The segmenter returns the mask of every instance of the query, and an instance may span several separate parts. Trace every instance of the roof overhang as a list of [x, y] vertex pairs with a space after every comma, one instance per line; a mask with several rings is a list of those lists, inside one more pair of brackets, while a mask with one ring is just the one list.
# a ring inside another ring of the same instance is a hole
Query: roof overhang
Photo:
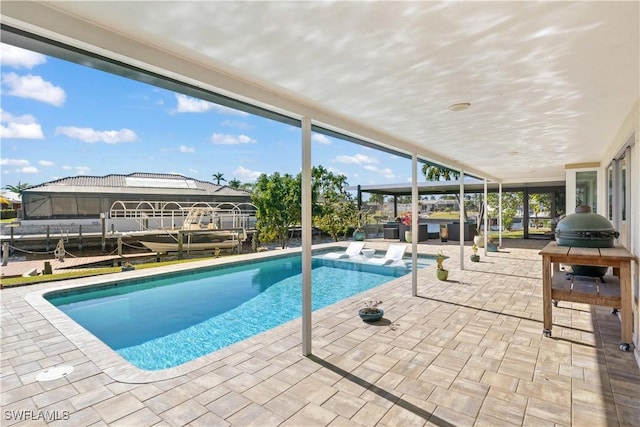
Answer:
[[[34, 37], [56, 43], [57, 57], [75, 49], [77, 62], [92, 66], [103, 60], [113, 72], [153, 84], [168, 82], [176, 91], [237, 106], [295, 121], [308, 116], [318, 131], [335, 132], [384, 149], [439, 164], [496, 182], [530, 182], [537, 179], [564, 180], [564, 164], [600, 161], [638, 99], [640, 67], [640, 3], [619, 1], [421, 2], [377, 2], [214, 2], [2, 1], [1, 23], [24, 33], [12, 39], [3, 30], [2, 41], [30, 48]], [[448, 105], [469, 101], [472, 107], [461, 112], [448, 111]]]
[[[520, 183], [506, 183], [502, 184], [502, 192], [520, 192], [525, 190], [531, 193], [541, 193], [557, 191], [564, 191], [565, 187], [565, 181], [538, 181], [540, 182]], [[353, 191], [359, 191], [363, 193], [378, 194], [394, 196], [412, 195], [412, 188], [411, 184], [392, 184], [390, 185], [381, 185], [351, 186], [346, 189]], [[419, 195], [431, 195], [456, 194], [460, 192], [460, 185], [459, 181], [455, 182], [447, 181], [438, 181], [436, 182], [420, 182], [417, 186]], [[480, 193], [484, 192], [484, 182], [465, 182], [464, 187], [464, 193]], [[487, 191], [494, 194], [500, 190], [500, 184], [493, 182], [487, 182]]]

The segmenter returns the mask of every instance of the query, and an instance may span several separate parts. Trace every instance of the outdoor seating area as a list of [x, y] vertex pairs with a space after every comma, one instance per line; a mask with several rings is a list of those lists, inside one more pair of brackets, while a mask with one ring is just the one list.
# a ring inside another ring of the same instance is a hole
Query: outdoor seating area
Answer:
[[[446, 238], [453, 241], [459, 241], [459, 222], [443, 223], [418, 222], [418, 242], [426, 242], [429, 240], [437, 240], [442, 238], [442, 227], [444, 226], [448, 233]], [[406, 242], [405, 232], [412, 230], [408, 227], [400, 222], [388, 222], [383, 225], [383, 235], [384, 239], [397, 240], [401, 242]], [[465, 224], [465, 241], [471, 241], [476, 234], [475, 224]]]
[[[637, 399], [640, 373], [632, 352], [620, 352], [620, 320], [607, 308], [565, 301], [553, 310], [553, 337], [543, 337], [543, 293], [540, 251], [546, 242], [514, 240], [461, 271], [458, 267], [459, 244], [436, 242], [418, 245], [419, 253], [432, 254], [442, 250], [449, 273], [448, 281], [438, 281], [432, 268], [419, 269], [417, 296], [412, 296], [410, 274], [312, 313], [312, 356], [301, 356], [301, 319], [296, 320], [168, 371], [136, 371], [120, 358], [93, 346], [77, 346], [24, 299], [27, 294], [57, 287], [57, 283], [2, 289], [2, 404], [5, 411], [37, 408], [41, 411], [64, 411], [72, 425], [140, 425], [169, 424], [178, 426], [231, 425], [296, 426], [363, 425], [507, 425], [635, 425], [640, 417], [640, 406]], [[384, 319], [370, 324], [362, 321], [357, 314], [363, 298], [382, 301]], [[68, 375], [45, 382], [37, 379], [42, 372], [63, 365], [75, 368]], [[391, 244], [383, 239], [368, 240], [365, 246], [384, 254]], [[19, 425], [19, 419], [4, 420], [3, 425]]]

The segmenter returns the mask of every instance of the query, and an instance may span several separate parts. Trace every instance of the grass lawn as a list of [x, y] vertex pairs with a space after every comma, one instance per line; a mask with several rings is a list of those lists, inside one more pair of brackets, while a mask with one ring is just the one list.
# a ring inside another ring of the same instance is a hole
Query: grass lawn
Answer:
[[[506, 231], [502, 233], [503, 240], [504, 239], [521, 239], [525, 236], [524, 235], [523, 231]], [[499, 236], [498, 232], [491, 232], [487, 235], [494, 238], [498, 240]]]
[[[47, 275], [43, 275], [24, 277], [2, 278], [2, 287], [10, 287], [26, 285], [78, 278], [94, 276], [107, 274], [121, 272], [121, 267], [100, 267], [98, 268], [93, 268], [80, 271], [74, 271]], [[135, 264], [135, 269], [141, 269], [154, 268], [168, 265], [184, 263], [203, 260], [200, 258], [194, 258], [192, 259], [187, 259], [145, 263]]]
[[460, 216], [459, 212], [434, 212], [430, 214], [429, 214], [428, 218], [431, 219], [437, 219], [454, 220], [458, 220]]

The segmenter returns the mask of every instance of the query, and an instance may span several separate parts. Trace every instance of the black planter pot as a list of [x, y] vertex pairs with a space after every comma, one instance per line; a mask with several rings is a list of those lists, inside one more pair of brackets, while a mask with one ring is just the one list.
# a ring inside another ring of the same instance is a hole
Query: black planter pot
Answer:
[[384, 313], [383, 309], [378, 308], [375, 312], [372, 312], [367, 309], [360, 309], [358, 313], [362, 320], [366, 322], [374, 322], [379, 320], [383, 318]]

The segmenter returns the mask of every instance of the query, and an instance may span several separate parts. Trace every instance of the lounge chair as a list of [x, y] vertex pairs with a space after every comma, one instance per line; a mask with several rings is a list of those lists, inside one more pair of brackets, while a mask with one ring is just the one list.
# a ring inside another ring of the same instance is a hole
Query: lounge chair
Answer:
[[344, 252], [334, 252], [328, 253], [324, 255], [325, 258], [338, 259], [349, 258], [355, 256], [360, 255], [361, 251], [365, 246], [365, 242], [351, 242], [347, 248]]
[[385, 254], [383, 258], [371, 258], [367, 260], [367, 263], [378, 265], [386, 265], [397, 262], [402, 262], [402, 259], [406, 250], [407, 245], [403, 244], [391, 244]]

